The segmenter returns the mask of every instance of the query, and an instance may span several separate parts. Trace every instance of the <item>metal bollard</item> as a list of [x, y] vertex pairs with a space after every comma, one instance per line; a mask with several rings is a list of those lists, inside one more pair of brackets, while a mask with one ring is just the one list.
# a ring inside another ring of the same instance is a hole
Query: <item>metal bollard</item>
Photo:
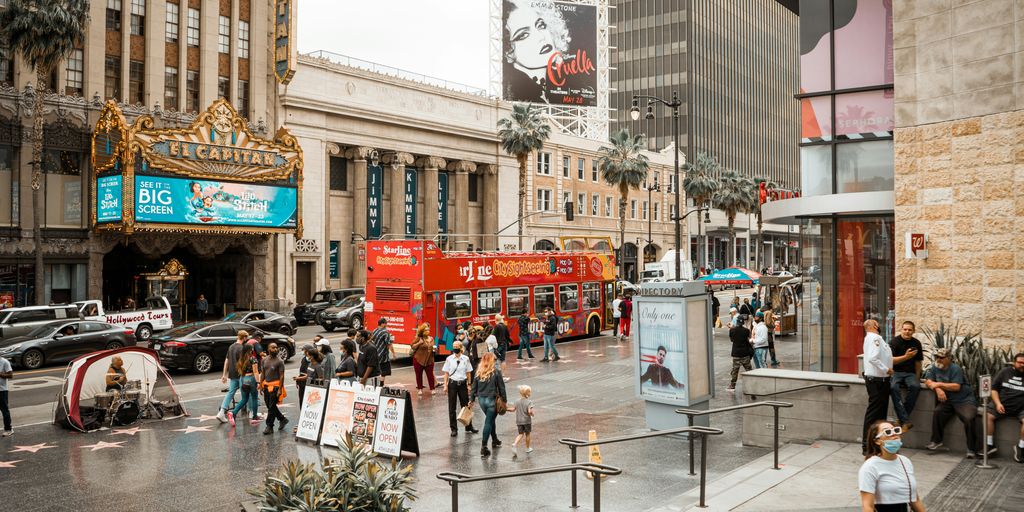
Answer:
[[458, 512], [459, 510], [458, 501], [459, 503], [458, 494], [458, 482], [450, 482], [452, 489], [452, 512]]
[[[575, 469], [571, 471], [571, 508], [575, 509], [578, 508], [577, 497], [577, 472]], [[577, 446], [573, 445], [570, 446], [571, 452], [571, 464], [577, 464]]]
[[780, 469], [779, 464], [779, 416], [780, 412], [779, 410], [779, 406], [773, 406], [774, 414], [774, 465], [773, 469], [777, 470]]
[[699, 508], [706, 508], [705, 498], [706, 492], [706, 466], [707, 448], [708, 436], [701, 433], [701, 462], [700, 485], [700, 497]]
[[601, 498], [600, 483], [602, 476], [597, 474], [593, 474], [594, 488], [594, 512], [600, 512], [601, 508], [601, 504], [600, 499]]

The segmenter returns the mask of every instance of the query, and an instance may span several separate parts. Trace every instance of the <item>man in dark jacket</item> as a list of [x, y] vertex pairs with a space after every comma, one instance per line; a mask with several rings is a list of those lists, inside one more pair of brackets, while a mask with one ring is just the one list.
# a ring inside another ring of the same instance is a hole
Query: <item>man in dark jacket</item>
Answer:
[[529, 329], [530, 327], [531, 318], [528, 312], [526, 310], [517, 318], [519, 343], [517, 355], [517, 359], [522, 359], [523, 348], [525, 348], [529, 358], [534, 358], [530, 343], [532, 338], [532, 334]]
[[729, 334], [732, 345], [731, 354], [732, 358], [731, 381], [727, 391], [735, 391], [735, 387], [741, 365], [745, 371], [751, 371], [751, 359], [754, 353], [750, 340], [751, 333], [749, 329], [744, 326], [746, 319], [742, 315], [737, 323], [730, 329]]
[[511, 343], [511, 339], [509, 330], [504, 318], [500, 313], [495, 316], [495, 325], [492, 332], [496, 339], [498, 344], [495, 350], [495, 355], [498, 361], [503, 364], [505, 360], [506, 353]]
[[540, 362], [545, 362], [549, 361], [549, 352], [553, 353], [553, 360], [558, 361], [560, 357], [555, 346], [555, 342], [557, 331], [558, 318], [549, 307], [545, 312], [545, 317], [543, 330], [544, 348], [544, 357]]

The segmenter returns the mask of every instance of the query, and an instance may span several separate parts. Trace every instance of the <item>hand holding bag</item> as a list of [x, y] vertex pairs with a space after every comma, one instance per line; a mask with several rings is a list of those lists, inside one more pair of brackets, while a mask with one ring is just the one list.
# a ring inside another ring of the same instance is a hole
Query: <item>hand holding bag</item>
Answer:
[[500, 397], [496, 397], [495, 402], [496, 411], [498, 415], [503, 415], [507, 413], [508, 408], [506, 400], [499, 396]]
[[463, 426], [467, 426], [471, 424], [473, 416], [473, 413], [469, 406], [464, 406], [460, 411], [457, 418], [458, 422], [462, 424]]

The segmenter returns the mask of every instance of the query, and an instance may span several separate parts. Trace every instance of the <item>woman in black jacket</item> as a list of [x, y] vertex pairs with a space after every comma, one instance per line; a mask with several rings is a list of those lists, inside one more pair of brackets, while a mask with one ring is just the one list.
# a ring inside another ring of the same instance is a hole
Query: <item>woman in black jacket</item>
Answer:
[[492, 439], [492, 446], [497, 449], [502, 444], [496, 434], [495, 420], [497, 415], [496, 402], [499, 398], [507, 403], [507, 397], [502, 372], [495, 366], [496, 359], [493, 353], [487, 353], [483, 354], [473, 382], [470, 398], [470, 407], [479, 399], [481, 408], [485, 416], [482, 441], [481, 455], [485, 457], [491, 454], [487, 446], [488, 439]]

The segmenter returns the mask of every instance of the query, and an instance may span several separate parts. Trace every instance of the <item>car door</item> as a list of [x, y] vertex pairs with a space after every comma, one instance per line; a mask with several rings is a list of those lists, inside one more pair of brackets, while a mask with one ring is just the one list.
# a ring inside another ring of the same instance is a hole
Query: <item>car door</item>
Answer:
[[80, 327], [82, 339], [82, 343], [88, 345], [90, 351], [104, 350], [112, 341], [124, 346], [124, 341], [116, 336], [113, 326], [104, 323], [91, 321], [85, 322], [81, 322]]
[[44, 352], [47, 361], [53, 362], [70, 360], [93, 351], [90, 347], [88, 341], [88, 336], [82, 332], [81, 322], [69, 322], [60, 326], [54, 334], [52, 340], [46, 340]]
[[254, 312], [247, 315], [244, 318], [242, 322], [249, 325], [259, 328], [263, 330], [267, 330], [267, 314], [264, 312]]
[[213, 355], [215, 365], [221, 363], [226, 357], [227, 351], [230, 345], [236, 341], [237, 330], [232, 326], [235, 324], [224, 323], [213, 326], [207, 329], [204, 335], [204, 344]]

